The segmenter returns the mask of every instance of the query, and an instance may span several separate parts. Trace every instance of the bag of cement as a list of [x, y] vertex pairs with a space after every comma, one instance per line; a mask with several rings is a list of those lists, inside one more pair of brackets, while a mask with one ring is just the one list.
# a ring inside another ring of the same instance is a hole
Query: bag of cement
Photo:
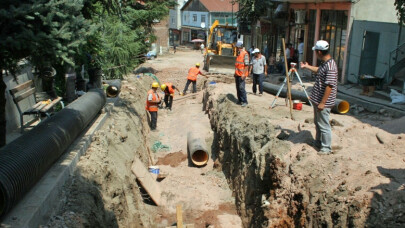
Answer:
[[390, 96], [392, 100], [391, 104], [405, 104], [405, 95], [400, 93], [393, 89], [391, 89]]

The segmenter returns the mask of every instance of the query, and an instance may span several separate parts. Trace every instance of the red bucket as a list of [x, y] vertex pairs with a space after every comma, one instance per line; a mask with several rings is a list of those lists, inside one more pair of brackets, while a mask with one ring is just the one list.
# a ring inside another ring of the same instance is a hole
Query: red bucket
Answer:
[[293, 109], [298, 110], [302, 110], [302, 102], [299, 100], [294, 100], [293, 103]]

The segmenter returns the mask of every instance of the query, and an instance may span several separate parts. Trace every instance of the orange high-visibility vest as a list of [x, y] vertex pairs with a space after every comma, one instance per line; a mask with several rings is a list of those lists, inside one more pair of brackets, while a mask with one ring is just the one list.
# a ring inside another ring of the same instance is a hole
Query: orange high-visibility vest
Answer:
[[152, 101], [157, 101], [159, 97], [159, 95], [152, 89], [148, 91], [148, 96], [147, 96], [145, 109], [148, 111], [153, 112], [157, 112], [158, 110], [158, 104], [149, 102], [148, 99], [149, 95], [152, 94]]
[[240, 76], [248, 76], [248, 65], [245, 65], [244, 61], [245, 55], [249, 55], [248, 54], [245, 50], [241, 50], [240, 53], [237, 58], [235, 64], [235, 75]]
[[[167, 86], [169, 93], [170, 94], [174, 94], [175, 92], [175, 90], [173, 88], [173, 84], [171, 83], [165, 83], [166, 87]], [[166, 94], [166, 91], [165, 92]]]
[[197, 79], [198, 74], [200, 74], [201, 73], [199, 68], [195, 67], [193, 67], [189, 69], [188, 75], [187, 79], [192, 81], [196, 81]]

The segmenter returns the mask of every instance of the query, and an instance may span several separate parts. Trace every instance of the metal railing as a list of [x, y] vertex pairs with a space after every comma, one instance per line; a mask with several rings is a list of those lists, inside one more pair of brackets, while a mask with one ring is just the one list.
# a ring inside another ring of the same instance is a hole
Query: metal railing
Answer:
[[[396, 48], [390, 52], [389, 58], [388, 73], [388, 82], [392, 82], [393, 78], [394, 78], [394, 74], [403, 68], [405, 68], [405, 43], [403, 43]], [[403, 65], [403, 66], [401, 69], [401, 65]]]

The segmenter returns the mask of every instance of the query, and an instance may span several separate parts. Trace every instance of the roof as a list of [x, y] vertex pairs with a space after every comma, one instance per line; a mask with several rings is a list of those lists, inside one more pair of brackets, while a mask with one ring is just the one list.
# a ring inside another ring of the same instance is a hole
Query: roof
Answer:
[[[211, 12], [232, 12], [232, 0], [200, 0], [201, 3]], [[233, 7], [233, 11], [236, 12], [238, 7], [238, 6], [236, 3]]]
[[[233, 8], [232, 6], [232, 0], [199, 0], [200, 3], [206, 7], [209, 12], [237, 12], [238, 10], [238, 3], [234, 3]], [[194, 0], [188, 0], [183, 6], [181, 10], [184, 10], [192, 1], [196, 1]]]

